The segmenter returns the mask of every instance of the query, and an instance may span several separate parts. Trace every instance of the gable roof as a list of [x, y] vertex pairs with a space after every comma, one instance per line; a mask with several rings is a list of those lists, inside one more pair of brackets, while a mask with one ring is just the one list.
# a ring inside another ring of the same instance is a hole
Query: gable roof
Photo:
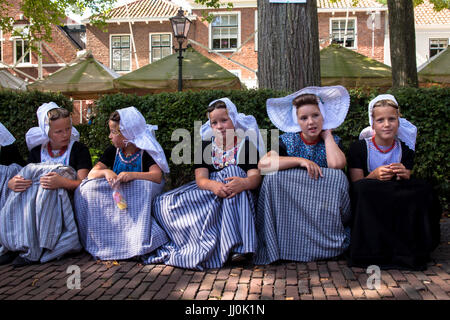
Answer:
[[448, 48], [435, 56], [428, 62], [424, 65], [419, 68], [420, 69], [418, 73], [419, 79], [422, 83], [424, 81], [439, 82], [450, 83], [450, 49]]
[[427, 0], [424, 0], [424, 2], [414, 8], [415, 24], [418, 25], [433, 25], [437, 24], [441, 25], [450, 25], [450, 9], [443, 9], [438, 12], [433, 9], [434, 5]]
[[125, 5], [115, 8], [110, 11], [108, 20], [144, 18], [168, 18], [176, 15], [178, 11], [179, 6], [172, 2], [164, 0], [138, 0], [128, 4], [128, 12], [127, 9], [127, 5]]
[[359, 0], [353, 7], [353, 0], [341, 0], [336, 2], [332, 2], [329, 0], [317, 0], [317, 6], [319, 10], [322, 9], [345, 9], [349, 8], [350, 10], [355, 9], [376, 9], [374, 8], [381, 9], [387, 9], [387, 6], [384, 5], [374, 0]]

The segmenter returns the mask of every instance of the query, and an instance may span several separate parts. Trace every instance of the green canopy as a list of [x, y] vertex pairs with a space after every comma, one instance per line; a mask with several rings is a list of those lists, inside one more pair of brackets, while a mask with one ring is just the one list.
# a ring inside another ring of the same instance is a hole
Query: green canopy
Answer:
[[322, 85], [342, 85], [346, 87], [358, 87], [362, 86], [377, 87], [388, 87], [392, 86], [392, 80], [391, 69], [389, 66], [351, 50], [335, 44], [333, 44], [320, 51], [320, 57], [321, 79]]
[[447, 49], [441, 52], [420, 68], [418, 74], [420, 82], [424, 82], [445, 83], [450, 84], [450, 51], [447, 47]]
[[27, 84], [24, 80], [16, 76], [15, 76], [6, 70], [0, 70], [0, 89], [21, 90], [19, 91], [26, 90]]
[[[129, 91], [139, 93], [151, 93], [171, 91], [177, 91], [178, 87], [178, 52], [161, 59], [120, 77], [114, 80], [114, 84], [115, 88], [121, 91]], [[183, 80], [183, 90], [221, 89], [241, 89], [241, 84], [239, 78], [216, 63], [201, 54], [192, 48], [188, 48], [183, 54], [182, 74]]]
[[75, 99], [96, 99], [103, 94], [117, 92], [113, 86], [113, 79], [118, 78], [119, 75], [99, 62], [90, 55], [88, 55], [75, 64], [59, 70], [53, 74], [42, 80], [37, 81], [27, 86], [29, 90], [49, 91], [54, 92], [60, 92]]

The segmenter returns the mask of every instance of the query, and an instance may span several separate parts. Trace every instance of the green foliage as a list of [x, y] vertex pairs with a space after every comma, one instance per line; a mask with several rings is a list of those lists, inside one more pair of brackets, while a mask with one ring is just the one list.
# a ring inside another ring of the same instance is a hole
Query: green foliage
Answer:
[[69, 12], [83, 14], [88, 8], [92, 14], [91, 23], [100, 28], [105, 27], [108, 14], [116, 0], [41, 0], [37, 1], [33, 0], [22, 0], [19, 5], [20, 9], [24, 16], [24, 20], [28, 20], [27, 30], [13, 30], [15, 16], [11, 15], [17, 11], [13, 10], [14, 4], [7, 0], [0, 0], [0, 27], [3, 31], [3, 35], [7, 32], [13, 32], [13, 36], [18, 36], [27, 40], [30, 42], [30, 46], [33, 51], [37, 51], [36, 43], [41, 40], [45, 41], [52, 42], [52, 25], [61, 25]]
[[[270, 129], [276, 129], [268, 118], [266, 111], [266, 99], [283, 96], [288, 93], [267, 89], [258, 90], [185, 92], [177, 93], [164, 93], [142, 96], [119, 94], [103, 96], [97, 103], [92, 125], [80, 125], [76, 126], [80, 133], [82, 142], [89, 146], [94, 164], [109, 144], [107, 121], [111, 113], [117, 109], [134, 106], [143, 114], [149, 124], [159, 125], [155, 135], [165, 151], [171, 171], [167, 178], [166, 188], [171, 189], [193, 180], [193, 164], [185, 164], [175, 165], [171, 158], [172, 149], [182, 141], [171, 141], [172, 133], [177, 129], [187, 129], [191, 134], [191, 159], [193, 163], [194, 143], [198, 143], [199, 136], [194, 135], [194, 122], [203, 123], [207, 120], [206, 107], [213, 100], [224, 97], [230, 98], [236, 105], [239, 112], [254, 115], [261, 129], [269, 130], [268, 141], [270, 141]], [[450, 153], [450, 118], [450, 88], [441, 88], [435, 87], [422, 89], [410, 88], [399, 89], [388, 92], [393, 94], [399, 103], [402, 115], [418, 127], [415, 164], [413, 175], [431, 182], [439, 194], [444, 210], [449, 208], [450, 174], [450, 163], [447, 158]], [[52, 101], [71, 110], [73, 106], [68, 99], [58, 95], [37, 92], [21, 93], [0, 91], [0, 121], [15, 135], [21, 151], [26, 155], [26, 148], [24, 138], [25, 133], [30, 127], [38, 125], [35, 113], [38, 107], [44, 102]], [[358, 138], [360, 131], [368, 125], [367, 105], [379, 93], [375, 90], [350, 89], [351, 104], [346, 120], [335, 132], [343, 139], [344, 152], [348, 151], [350, 143]]]
[[20, 152], [25, 160], [28, 158], [28, 151], [25, 140], [25, 133], [32, 127], [38, 126], [38, 122], [36, 112], [40, 105], [52, 101], [70, 111], [73, 109], [73, 105], [71, 101], [63, 95], [52, 93], [45, 93], [37, 91], [23, 92], [19, 92], [7, 90], [0, 90], [0, 121], [14, 136]]

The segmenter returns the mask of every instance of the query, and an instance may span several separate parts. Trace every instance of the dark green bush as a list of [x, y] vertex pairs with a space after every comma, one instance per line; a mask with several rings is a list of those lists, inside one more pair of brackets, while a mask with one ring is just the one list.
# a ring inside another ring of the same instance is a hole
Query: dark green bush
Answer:
[[0, 90], [0, 121], [14, 136], [19, 149], [25, 160], [28, 158], [28, 151], [25, 140], [25, 133], [32, 127], [38, 126], [38, 122], [36, 112], [40, 105], [52, 101], [70, 111], [73, 109], [73, 104], [68, 98], [60, 94], [50, 93], [44, 93], [37, 91], [23, 92], [19, 92], [7, 90]]
[[[110, 113], [117, 109], [133, 106], [140, 110], [148, 122], [159, 127], [156, 136], [166, 153], [171, 171], [167, 180], [167, 189], [178, 187], [194, 178], [192, 164], [175, 165], [170, 158], [172, 149], [181, 141], [171, 141], [172, 132], [176, 129], [183, 128], [188, 130], [194, 140], [194, 121], [206, 122], [206, 107], [212, 100], [228, 96], [236, 105], [239, 112], [254, 115], [261, 129], [276, 129], [267, 117], [266, 108], [267, 98], [285, 96], [285, 92], [263, 89], [259, 90], [186, 92], [178, 93], [165, 93], [143, 96], [117, 94], [104, 96], [97, 102], [96, 115], [91, 125], [76, 126], [80, 132], [82, 142], [89, 146], [94, 163], [109, 144], [107, 122]], [[449, 129], [450, 88], [433, 88], [415, 89], [411, 88], [391, 91], [399, 103], [402, 115], [418, 127], [415, 165], [413, 175], [429, 180], [438, 192], [444, 209], [448, 209], [450, 184], [449, 179], [450, 165], [447, 157], [450, 152]], [[69, 100], [58, 95], [51, 95], [40, 93], [0, 93], [0, 114], [2, 121], [15, 135], [23, 153], [25, 149], [24, 133], [32, 126], [37, 125], [35, 111], [40, 104], [51, 100], [71, 110], [71, 104]], [[367, 107], [370, 100], [378, 94], [376, 90], [350, 90], [351, 104], [346, 120], [335, 132], [343, 139], [344, 152], [348, 150], [350, 143], [358, 138], [360, 131], [368, 125]]]

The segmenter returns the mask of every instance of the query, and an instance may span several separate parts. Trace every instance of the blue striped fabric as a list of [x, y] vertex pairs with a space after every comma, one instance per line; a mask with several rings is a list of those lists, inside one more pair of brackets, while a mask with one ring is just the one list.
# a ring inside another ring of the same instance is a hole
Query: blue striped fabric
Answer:
[[8, 196], [11, 191], [8, 187], [8, 183], [10, 179], [14, 177], [22, 168], [20, 165], [16, 164], [12, 164], [8, 166], [2, 165], [0, 165], [0, 209], [1, 209], [6, 201], [7, 196]]
[[306, 262], [338, 256], [343, 253], [349, 244], [349, 230], [345, 230], [344, 227], [351, 217], [348, 189], [348, 181], [342, 170], [322, 168], [324, 177], [317, 180], [311, 179], [306, 170], [295, 168], [277, 172], [272, 175], [265, 176], [260, 192], [257, 210], [256, 225], [258, 237], [258, 249], [254, 259], [254, 264], [268, 264], [280, 259]]
[[67, 253], [81, 250], [76, 225], [70, 200], [67, 191], [63, 189], [50, 190], [42, 188], [39, 183], [40, 177], [50, 172], [55, 172], [67, 178], [75, 179], [76, 175], [74, 169], [59, 164], [42, 163], [38, 164], [30, 164], [23, 168], [18, 174], [33, 181], [32, 186], [23, 192], [11, 192], [7, 198], [4, 206], [0, 211], [0, 242], [6, 250], [21, 252], [20, 256], [33, 261], [47, 262], [53, 259], [58, 258]]
[[[194, 181], [164, 194], [155, 199], [154, 208], [154, 216], [166, 231], [171, 241], [157, 250], [156, 254], [148, 256], [143, 262], [148, 263], [162, 263], [178, 267], [201, 270], [208, 268], [220, 268], [227, 260], [230, 253], [255, 253], [257, 241], [254, 224], [255, 200], [251, 191], [245, 191], [229, 199], [224, 199], [214, 195], [211, 191], [199, 189]], [[210, 173], [209, 179], [226, 183], [225, 178], [234, 176], [243, 177], [247, 176], [245, 172], [237, 166], [229, 166], [220, 171]]]
[[113, 260], [126, 259], [146, 254], [151, 252], [168, 241], [166, 234], [151, 215], [152, 199], [163, 191], [164, 181], [160, 184], [145, 180], [136, 180], [121, 184], [122, 194], [128, 206], [125, 210], [121, 210], [116, 207], [112, 197], [112, 190], [105, 178], [89, 180], [85, 179], [75, 191], [75, 210], [78, 223], [81, 242], [84, 248], [95, 258], [103, 260]]
[[[2, 165], [0, 165], [0, 210], [4, 205], [8, 196], [12, 191], [8, 188], [8, 181], [12, 178], [20, 171], [22, 167], [16, 164], [12, 164], [8, 166]], [[7, 251], [0, 243], [0, 256], [7, 252]]]

